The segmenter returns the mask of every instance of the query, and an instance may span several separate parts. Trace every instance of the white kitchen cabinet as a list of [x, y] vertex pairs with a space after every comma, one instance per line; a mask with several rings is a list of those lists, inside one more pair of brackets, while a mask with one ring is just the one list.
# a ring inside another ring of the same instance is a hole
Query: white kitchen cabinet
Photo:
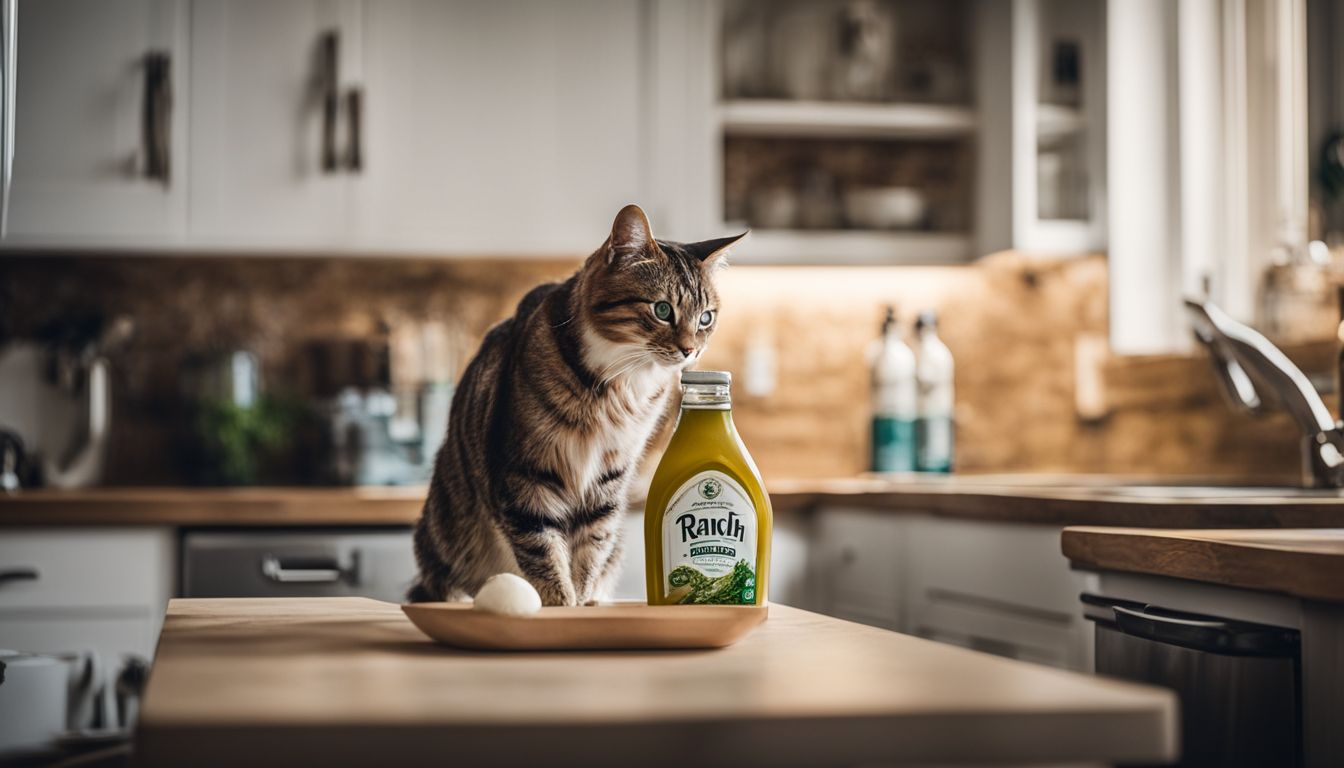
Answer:
[[[616, 210], [632, 200], [645, 205], [660, 233], [685, 240], [729, 233], [761, 183], [754, 172], [729, 185], [729, 147], [750, 160], [755, 139], [787, 137], [811, 146], [840, 138], [908, 153], [911, 140], [954, 149], [957, 194], [937, 192], [922, 230], [837, 229], [841, 224], [758, 227], [758, 240], [741, 258], [774, 263], [897, 263], [958, 261], [1000, 248], [1076, 253], [1106, 246], [1105, 6], [1096, 0], [980, 0], [937, 10], [955, 27], [974, 27], [974, 62], [958, 60], [958, 95], [918, 94], [867, 104], [808, 98], [726, 97], [722, 84], [727, 51], [720, 51], [725, 4], [719, 0], [502, 0], [495, 2], [411, 0], [125, 0], [49, 0], [19, 5], [15, 159], [7, 245], [382, 253], [584, 255], [599, 245]], [[153, 50], [169, 55], [168, 179], [145, 179], [145, 55]]]
[[902, 582], [905, 568], [905, 515], [880, 511], [825, 508], [817, 511], [815, 569], [818, 610], [832, 616], [895, 630], [904, 630]]
[[[8, 245], [380, 252], [586, 255], [600, 245], [617, 210], [642, 198], [651, 166], [647, 116], [649, 41], [643, 4], [616, 0], [468, 2], [324, 0], [146, 0], [114, 4], [77, 0], [20, 5], [16, 159]], [[171, 177], [165, 182], [140, 179], [144, 53], [160, 48], [172, 54]]]
[[[6, 242], [17, 245], [55, 243], [104, 247], [162, 241], [183, 235], [187, 205], [186, 116], [189, 107], [186, 4], [178, 0], [44, 0], [18, 4], [17, 80], [12, 177]], [[151, 179], [150, 139], [145, 126], [158, 113], [166, 130], [154, 142], [166, 155], [166, 167]], [[151, 54], [162, 56], [154, 66], [167, 80], [166, 97], [147, 106]]]
[[599, 247], [618, 209], [640, 199], [648, 145], [645, 141], [645, 41], [640, 4], [619, 0], [449, 2], [400, 0], [367, 4], [365, 24], [368, 118], [368, 164], [357, 185], [354, 213], [358, 240], [373, 247], [473, 254], [522, 253], [585, 255]]
[[[362, 60], [361, 4], [350, 0], [194, 0], [191, 23], [191, 183], [190, 238], [193, 245], [322, 249], [349, 246], [351, 186], [359, 176], [346, 165], [351, 138], [348, 96], [352, 83], [359, 83]], [[326, 65], [324, 38], [334, 34], [335, 73]], [[329, 113], [325, 102], [328, 94], [336, 96], [335, 110]], [[334, 168], [324, 163], [324, 153], [335, 158]]]
[[1106, 57], [1106, 3], [1096, 0], [978, 0], [976, 5], [977, 93], [981, 129], [978, 136], [976, 208], [978, 251], [983, 254], [1005, 249], [1074, 255], [1107, 248]]
[[817, 603], [820, 598], [814, 576], [816, 568], [814, 560], [815, 519], [808, 511], [781, 511], [774, 514], [771, 548], [770, 591], [769, 602], [817, 611]]
[[905, 599], [909, 614], [906, 626], [911, 633], [994, 653], [1072, 669], [1089, 670], [1091, 666], [1092, 629], [1078, 611], [1078, 594], [1095, 588], [1095, 576], [1071, 570], [1060, 550], [1060, 527], [919, 516], [911, 519], [908, 533]]
[[128, 652], [152, 658], [166, 604], [172, 593], [176, 570], [175, 535], [171, 529], [36, 528], [7, 531], [0, 539], [0, 647], [33, 652], [59, 652], [95, 649], [106, 661]]

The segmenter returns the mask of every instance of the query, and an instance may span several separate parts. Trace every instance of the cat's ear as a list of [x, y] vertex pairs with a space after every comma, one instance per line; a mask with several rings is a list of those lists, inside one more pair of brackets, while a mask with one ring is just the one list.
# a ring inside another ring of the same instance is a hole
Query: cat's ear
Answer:
[[608, 263], [614, 263], [622, 259], [644, 255], [655, 242], [648, 219], [642, 210], [638, 205], [630, 204], [621, 209], [614, 222], [608, 242]]
[[688, 252], [701, 261], [703, 268], [710, 271], [716, 270], [726, 264], [726, 259], [732, 247], [746, 239], [750, 234], [750, 229], [738, 235], [688, 244], [684, 246]]

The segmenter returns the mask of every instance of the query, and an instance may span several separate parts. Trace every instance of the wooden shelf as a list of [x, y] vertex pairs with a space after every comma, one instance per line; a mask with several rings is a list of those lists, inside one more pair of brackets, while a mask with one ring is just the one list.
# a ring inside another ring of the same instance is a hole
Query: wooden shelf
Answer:
[[750, 247], [741, 249], [742, 257], [733, 259], [738, 263], [832, 265], [950, 265], [967, 263], [973, 256], [970, 237], [966, 234], [910, 231], [862, 231], [844, 230], [824, 231], [755, 229], [752, 233]]
[[1081, 110], [1071, 107], [1043, 103], [1036, 106], [1036, 119], [1038, 135], [1046, 137], [1060, 136], [1071, 133], [1076, 133], [1086, 128], [1086, 121]]
[[969, 135], [976, 129], [976, 115], [969, 107], [903, 103], [880, 104], [779, 100], [741, 100], [722, 103], [719, 108], [719, 116], [725, 132], [814, 137], [858, 137], [877, 138], [900, 137], [940, 137]]

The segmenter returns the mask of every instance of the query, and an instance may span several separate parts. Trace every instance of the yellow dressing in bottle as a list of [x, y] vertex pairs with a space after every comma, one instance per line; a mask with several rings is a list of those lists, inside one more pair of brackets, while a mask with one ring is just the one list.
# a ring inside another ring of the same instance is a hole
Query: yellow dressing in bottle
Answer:
[[758, 470], [738, 434], [732, 421], [729, 372], [687, 371], [682, 374], [683, 395], [679, 419], [670, 442], [654, 474], [648, 495], [645, 517], [646, 574], [648, 602], [652, 605], [685, 604], [765, 604], [768, 597], [772, 510]]

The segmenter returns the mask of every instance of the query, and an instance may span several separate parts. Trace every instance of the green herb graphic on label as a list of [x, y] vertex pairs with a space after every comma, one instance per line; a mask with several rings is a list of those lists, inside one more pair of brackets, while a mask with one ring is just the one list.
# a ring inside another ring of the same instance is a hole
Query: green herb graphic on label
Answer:
[[668, 576], [669, 591], [668, 596], [673, 602], [684, 604], [753, 604], [755, 600], [755, 573], [746, 560], [739, 560], [731, 572], [723, 576], [711, 579], [693, 567], [684, 565], [673, 569]]

